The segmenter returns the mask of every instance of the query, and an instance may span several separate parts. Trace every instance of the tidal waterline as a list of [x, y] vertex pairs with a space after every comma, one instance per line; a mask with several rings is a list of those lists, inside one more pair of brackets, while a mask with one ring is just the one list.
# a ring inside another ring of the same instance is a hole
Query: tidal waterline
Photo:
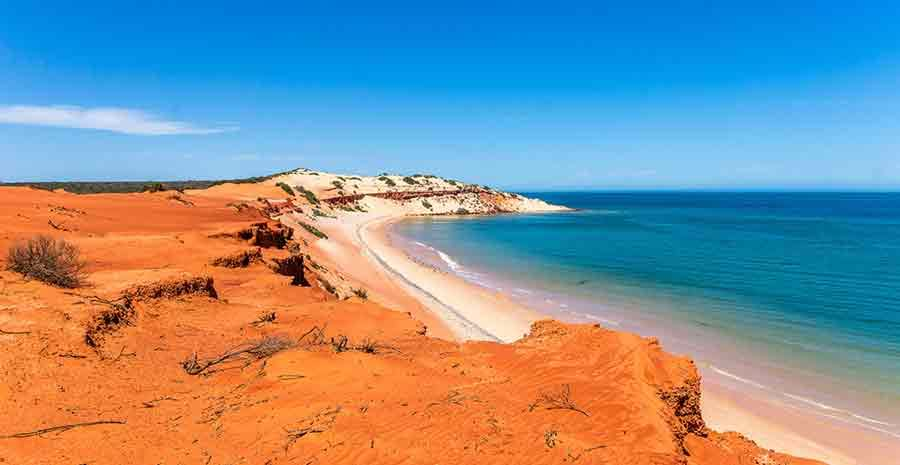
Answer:
[[692, 356], [707, 376], [779, 397], [783, 402], [900, 439], [900, 193], [726, 192], [654, 192], [620, 193], [581, 192], [527, 194], [579, 209], [572, 213], [451, 218], [420, 218], [398, 223], [393, 230], [410, 253], [475, 283], [500, 290], [552, 316], [575, 321], [595, 321], [607, 326], [662, 338], [667, 349]]

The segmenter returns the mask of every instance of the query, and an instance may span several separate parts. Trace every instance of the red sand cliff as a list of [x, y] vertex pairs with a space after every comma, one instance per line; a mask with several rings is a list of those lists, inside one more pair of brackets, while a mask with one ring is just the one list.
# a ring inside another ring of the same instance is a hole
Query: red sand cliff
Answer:
[[[534, 324], [529, 335], [512, 345], [483, 342], [458, 343], [431, 337], [439, 324], [419, 307], [387, 309], [358, 297], [340, 300], [325, 285], [341, 278], [340, 271], [318, 263], [307, 244], [315, 238], [305, 230], [295, 230], [283, 249], [252, 232], [252, 225], [268, 221], [261, 203], [247, 198], [285, 196], [274, 186], [244, 185], [191, 193], [75, 195], [20, 188], [0, 188], [0, 252], [19, 239], [43, 232], [78, 244], [89, 264], [88, 286], [72, 290], [55, 288], [0, 270], [0, 411], [0, 463], [183, 463], [187, 464], [482, 463], [735, 464], [819, 464], [761, 449], [737, 434], [708, 431], [699, 412], [699, 375], [691, 360], [666, 353], [655, 340], [593, 326], [541, 321]], [[89, 344], [85, 336], [114, 300], [128, 295], [128, 316], [121, 324], [100, 327], [100, 338]], [[293, 255], [304, 257], [298, 264], [278, 265]], [[291, 346], [266, 345], [279, 340]]]

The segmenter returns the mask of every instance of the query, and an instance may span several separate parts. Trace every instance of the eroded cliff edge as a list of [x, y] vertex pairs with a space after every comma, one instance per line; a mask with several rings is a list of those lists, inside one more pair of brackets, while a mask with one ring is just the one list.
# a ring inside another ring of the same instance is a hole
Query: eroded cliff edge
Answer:
[[[308, 186], [314, 197], [287, 193], [274, 179], [260, 184], [218, 186], [204, 191], [87, 195], [18, 188], [0, 188], [0, 247], [43, 233], [77, 244], [88, 263], [86, 285], [72, 290], [56, 288], [9, 271], [0, 271], [0, 365], [4, 382], [0, 387], [0, 458], [7, 463], [475, 463], [754, 464], [817, 464], [765, 450], [734, 433], [720, 434], [706, 429], [699, 409], [700, 377], [692, 361], [666, 353], [655, 340], [593, 326], [539, 320], [525, 337], [512, 344], [449, 341], [431, 337], [415, 311], [386, 308], [369, 300], [363, 282], [352, 282], [309, 245], [324, 239], [315, 219], [406, 203], [407, 208], [452, 212], [515, 197], [485, 190], [398, 198], [367, 196], [348, 202], [327, 202], [324, 188]], [[290, 229], [271, 219], [293, 216]]]

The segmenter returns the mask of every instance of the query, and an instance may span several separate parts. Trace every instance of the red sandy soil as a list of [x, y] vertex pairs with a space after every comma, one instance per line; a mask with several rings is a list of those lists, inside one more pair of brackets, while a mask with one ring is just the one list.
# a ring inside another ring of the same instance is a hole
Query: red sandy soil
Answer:
[[[262, 248], [263, 261], [241, 269], [210, 266], [215, 258], [254, 249], [244, 240], [221, 236], [267, 220], [258, 209], [227, 206], [235, 201], [278, 196], [271, 188], [243, 185], [232, 190], [221, 186], [205, 192], [138, 194], [77, 195], [20, 188], [0, 188], [0, 252], [16, 241], [42, 232], [77, 244], [88, 263], [88, 285], [72, 290], [51, 287], [8, 271], [0, 271], [0, 350], [0, 463], [155, 464], [523, 463], [684, 464], [819, 464], [761, 449], [737, 434], [709, 432], [699, 413], [699, 376], [692, 361], [665, 353], [655, 340], [593, 326], [537, 321], [528, 336], [513, 344], [448, 341], [427, 335], [421, 307], [389, 309], [359, 298], [339, 300], [314, 283], [311, 287], [291, 286], [291, 278], [274, 273], [268, 265], [291, 254], [287, 249]], [[131, 322], [109, 330], [96, 348], [85, 343], [85, 330], [107, 307], [90, 296], [112, 300], [138, 285], [197, 276], [213, 278], [217, 299], [204, 293], [135, 299]], [[276, 336], [294, 345], [271, 355], [225, 361], [198, 375], [188, 374], [181, 364], [195, 355], [202, 361], [267, 336]], [[295, 231], [294, 252], [308, 253], [309, 233]], [[276, 313], [275, 321], [253, 323], [267, 311]]]

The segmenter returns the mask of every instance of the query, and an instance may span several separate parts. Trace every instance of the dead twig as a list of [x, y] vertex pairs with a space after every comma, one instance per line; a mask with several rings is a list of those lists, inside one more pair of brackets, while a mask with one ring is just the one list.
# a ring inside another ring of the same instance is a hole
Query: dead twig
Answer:
[[0, 436], [0, 439], [18, 439], [39, 436], [49, 433], [60, 433], [68, 431], [75, 428], [82, 427], [109, 424], [125, 424], [125, 420], [101, 420], [99, 421], [87, 422], [56, 426], [32, 431]]
[[304, 426], [292, 429], [284, 428], [288, 436], [288, 441], [285, 446], [285, 450], [289, 449], [291, 445], [298, 440], [310, 434], [326, 432], [334, 424], [336, 415], [341, 412], [341, 406], [330, 409], [326, 409], [301, 421]]
[[7, 335], [20, 335], [29, 334], [32, 332], [28, 331], [8, 331], [1, 329], [0, 330], [0, 334]]
[[53, 228], [57, 230], [68, 232], [72, 231], [71, 230], [71, 229], [65, 227], [65, 222], [62, 222], [58, 224], [54, 223], [52, 220], [48, 219], [48, 224]]
[[337, 339], [331, 337], [331, 343], [332, 347], [336, 353], [340, 353], [348, 350], [349, 341], [348, 337], [343, 335], [339, 335]]
[[220, 364], [244, 360], [244, 368], [256, 361], [266, 359], [279, 352], [293, 346], [293, 343], [288, 339], [277, 337], [267, 337], [255, 343], [246, 343], [235, 347], [216, 357], [204, 360], [198, 360], [196, 353], [181, 363], [183, 368], [189, 375], [198, 375], [206, 371], [210, 368]]
[[115, 362], [117, 361], [124, 356], [136, 356], [135, 352], [124, 353], [126, 346], [122, 346], [122, 347], [119, 353], [115, 358], [110, 361]]
[[538, 406], [542, 406], [548, 410], [569, 410], [577, 412], [589, 417], [589, 413], [577, 406], [571, 396], [571, 388], [569, 384], [564, 384], [559, 392], [548, 392], [542, 393], [536, 402], [530, 405], [529, 410], [533, 410]]
[[277, 316], [275, 312], [264, 312], [259, 315], [257, 319], [250, 324], [257, 327], [268, 323], [272, 323], [276, 320], [276, 316]]
[[[325, 329], [327, 328], [327, 324], [321, 328], [315, 326], [302, 335], [298, 340], [298, 344], [304, 344], [304, 340], [306, 345], [319, 345], [324, 343], [325, 337]], [[305, 339], [309, 336], [309, 340]]]
[[168, 400], [169, 401], [175, 401], [179, 399], [169, 396], [164, 396], [148, 401], [142, 402], [143, 408], [153, 408], [157, 406], [159, 402]]

